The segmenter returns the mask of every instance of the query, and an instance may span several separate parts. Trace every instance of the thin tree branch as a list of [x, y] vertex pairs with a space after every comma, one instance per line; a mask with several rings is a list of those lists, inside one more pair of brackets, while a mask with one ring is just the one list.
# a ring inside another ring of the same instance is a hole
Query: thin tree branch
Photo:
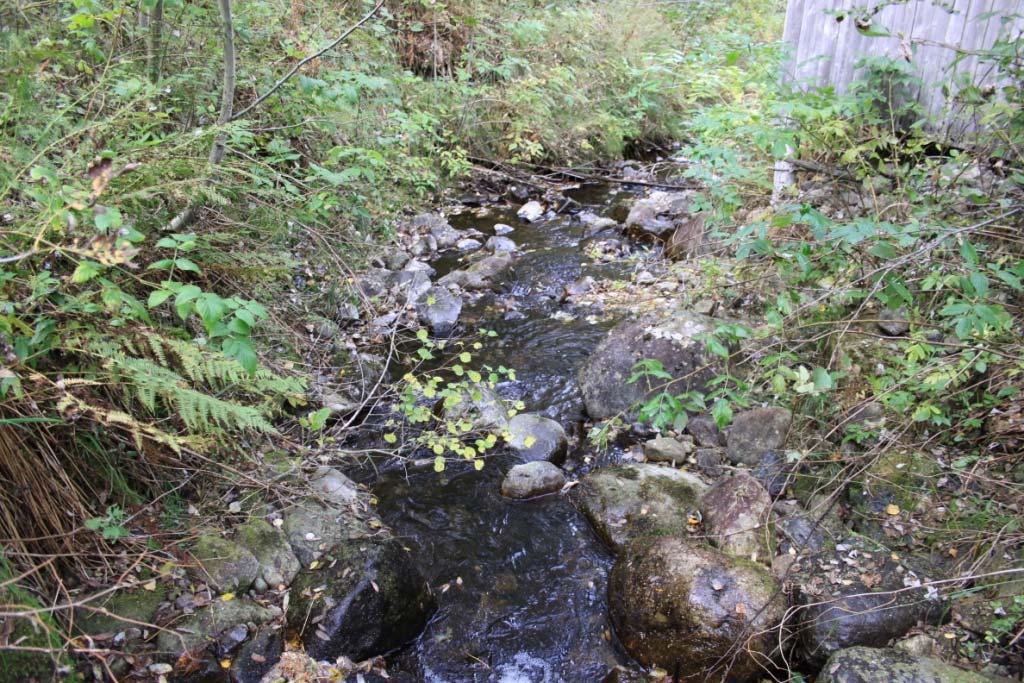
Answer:
[[375, 15], [384, 5], [384, 0], [379, 0], [372, 10], [365, 15], [336, 39], [324, 48], [317, 52], [306, 57], [300, 61], [284, 76], [280, 79], [264, 94], [256, 98], [253, 102], [233, 116], [229, 120], [235, 120], [243, 117], [253, 109], [261, 104], [278, 90], [306, 64], [333, 49]]

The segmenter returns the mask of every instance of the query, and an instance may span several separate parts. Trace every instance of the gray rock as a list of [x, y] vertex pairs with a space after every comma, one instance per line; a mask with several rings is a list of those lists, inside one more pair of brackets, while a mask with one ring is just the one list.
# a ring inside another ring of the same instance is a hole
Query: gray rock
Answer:
[[495, 235], [500, 236], [504, 236], [510, 234], [514, 232], [515, 228], [509, 225], [500, 223], [494, 225], [494, 231]]
[[685, 431], [693, 437], [696, 444], [701, 447], [710, 448], [725, 446], [726, 443], [724, 435], [719, 428], [712, 417], [704, 415], [700, 415], [689, 418]]
[[455, 246], [459, 251], [474, 251], [479, 249], [484, 245], [478, 240], [470, 238], [463, 238], [458, 241]]
[[293, 551], [304, 566], [319, 558], [344, 540], [366, 532], [365, 522], [357, 518], [351, 510], [325, 506], [315, 499], [307, 498], [296, 501], [293, 507], [284, 515], [282, 528], [286, 538]]
[[319, 494], [327, 504], [342, 507], [355, 503], [358, 499], [358, 487], [351, 479], [336, 469], [324, 466], [317, 469], [310, 483], [311, 488]]
[[723, 474], [724, 449], [720, 448], [697, 448], [695, 457], [697, 469], [703, 474], [710, 479], [716, 479]]
[[815, 683], [989, 683], [990, 679], [980, 674], [955, 667], [932, 657], [915, 656], [895, 649], [885, 648], [854, 647], [838, 651], [830, 657], [817, 678]]
[[525, 499], [560, 491], [565, 483], [565, 477], [562, 471], [555, 465], [549, 462], [541, 460], [521, 464], [514, 467], [506, 474], [501, 487], [502, 495], [510, 498]]
[[669, 437], [660, 437], [644, 442], [643, 451], [645, 459], [650, 462], [660, 462], [683, 463], [694, 450], [692, 438], [685, 436], [678, 439]]
[[388, 281], [391, 271], [379, 268], [370, 268], [356, 279], [356, 286], [363, 296], [370, 298], [379, 297], [385, 294], [390, 285]]
[[432, 237], [426, 236], [421, 236], [414, 241], [410, 247], [410, 253], [413, 257], [418, 258], [428, 256], [437, 249], [436, 242]]
[[801, 635], [805, 658], [819, 666], [836, 651], [855, 646], [885, 647], [891, 640], [901, 637], [920, 622], [940, 625], [947, 616], [947, 602], [936, 593], [930, 593], [924, 584], [932, 570], [927, 563], [918, 558], [893, 554], [889, 550], [862, 537], [849, 537], [830, 550], [801, 560], [791, 573], [791, 580], [799, 591], [795, 601], [800, 607], [796, 617], [803, 623]]
[[295, 580], [287, 613], [288, 626], [299, 634], [307, 653], [316, 660], [331, 660], [344, 655], [357, 661], [383, 654], [409, 641], [418, 634], [435, 608], [434, 600], [427, 585], [400, 544], [392, 538], [368, 538], [346, 542], [336, 547], [316, 570], [304, 570]]
[[660, 238], [666, 238], [674, 232], [676, 227], [676, 220], [689, 214], [694, 194], [687, 192], [676, 192], [654, 191], [647, 197], [637, 200], [631, 209], [625, 223], [626, 229], [632, 232]]
[[453, 228], [442, 214], [434, 213], [426, 213], [413, 218], [411, 222], [412, 227], [418, 231], [428, 233], [433, 240], [434, 244], [432, 250], [451, 248], [461, 237], [461, 233]]
[[343, 327], [358, 321], [360, 318], [360, 312], [358, 307], [351, 303], [341, 303], [336, 309], [334, 317], [334, 322]]
[[621, 466], [596, 470], [586, 475], [572, 491], [572, 498], [602, 539], [615, 551], [619, 551], [634, 539], [650, 536], [678, 534], [686, 534], [689, 516], [697, 511], [700, 497], [707, 487], [695, 474], [673, 468], [650, 464], [630, 464]]
[[535, 222], [541, 219], [544, 215], [546, 210], [545, 206], [538, 201], [532, 200], [521, 206], [516, 215], [522, 220], [528, 222]]
[[463, 395], [462, 401], [453, 405], [443, 406], [441, 410], [446, 421], [468, 420], [472, 424], [473, 429], [498, 433], [508, 430], [509, 426], [508, 411], [501, 399], [493, 389], [483, 385], [479, 385], [474, 389], [475, 396], [468, 393]]
[[253, 519], [237, 527], [236, 540], [254, 555], [259, 565], [260, 571], [257, 581], [262, 580], [266, 586], [277, 587], [290, 584], [301, 567], [299, 561], [283, 533], [262, 519]]
[[386, 267], [390, 270], [400, 270], [409, 262], [410, 258], [409, 254], [399, 249], [394, 249], [387, 253], [384, 260]]
[[642, 271], [635, 276], [635, 282], [640, 285], [644, 285], [651, 284], [655, 282], [657, 278], [650, 272], [645, 270], [646, 271]]
[[251, 552], [237, 543], [214, 534], [206, 534], [199, 537], [191, 551], [197, 562], [200, 576], [215, 590], [222, 593], [247, 590], [260, 573], [260, 564]]
[[508, 431], [511, 437], [509, 444], [524, 462], [541, 461], [548, 461], [560, 465], [566, 458], [568, 440], [564, 429], [558, 422], [539, 415], [524, 413], [516, 415], [508, 421]]
[[904, 335], [910, 331], [910, 324], [908, 314], [906, 307], [900, 307], [894, 310], [887, 308], [881, 311], [877, 326], [884, 334], [891, 336], [900, 336]]
[[751, 476], [741, 472], [733, 476], [719, 479], [702, 498], [701, 503], [705, 524], [710, 541], [723, 551], [732, 555], [756, 561], [770, 562], [772, 557], [770, 544], [771, 527], [768, 523], [771, 509], [771, 498], [761, 485]]
[[587, 293], [593, 289], [595, 282], [594, 278], [590, 276], [585, 276], [572, 282], [565, 286], [565, 294], [569, 297], [577, 297]]
[[387, 278], [388, 286], [394, 293], [399, 301], [403, 303], [414, 301], [431, 288], [430, 277], [423, 271], [407, 271], [403, 270], [391, 272]]
[[423, 261], [416, 259], [412, 259], [404, 266], [403, 270], [410, 272], [422, 272], [426, 274], [428, 278], [432, 278], [436, 273], [436, 269]]
[[626, 382], [632, 374], [634, 365], [641, 359], [652, 359], [660, 361], [668, 373], [678, 380], [672, 389], [677, 392], [705, 390], [707, 382], [725, 370], [723, 360], [707, 351], [703, 335], [714, 329], [717, 322], [705, 316], [686, 311], [678, 311], [672, 314], [652, 313], [620, 324], [611, 330], [580, 368], [578, 379], [588, 414], [595, 419], [604, 419], [629, 412], [644, 399], [661, 391], [662, 380], [649, 381], [645, 377], [632, 384]]
[[753, 470], [753, 475], [764, 487], [772, 498], [776, 498], [782, 495], [789, 483], [790, 476], [794, 470], [794, 464], [787, 461], [786, 457], [778, 451], [769, 451], [762, 454]]
[[792, 414], [788, 409], [777, 407], [752, 409], [737, 414], [727, 432], [727, 456], [731, 462], [756, 466], [764, 452], [782, 450], [792, 422]]
[[431, 287], [415, 301], [415, 307], [419, 318], [422, 323], [428, 326], [433, 334], [439, 336], [446, 336], [453, 333], [462, 309], [462, 299], [441, 287]]
[[514, 241], [507, 237], [499, 236], [491, 236], [486, 243], [486, 247], [494, 253], [502, 252], [509, 253], [517, 251], [518, 247]]
[[231, 601], [214, 600], [210, 604], [175, 622], [157, 635], [157, 649], [160, 654], [175, 661], [185, 652], [194, 652], [204, 649], [211, 640], [216, 640], [223, 634], [241, 625], [254, 627], [268, 622], [281, 615], [281, 610], [275, 606], [263, 606], [247, 598], [237, 597]]
[[619, 226], [618, 222], [611, 218], [599, 216], [589, 211], [583, 211], [578, 217], [584, 227], [584, 237], [588, 238], [617, 229]]
[[631, 544], [620, 557], [610, 574], [608, 591], [610, 616], [618, 638], [627, 652], [643, 665], [683, 673], [685, 683], [720, 680], [742, 682], [755, 678], [771, 660], [781, 639], [778, 631], [786, 610], [786, 603], [774, 579], [761, 567], [705, 547], [692, 545], [682, 538], [669, 536]]
[[497, 254], [483, 258], [471, 265], [468, 269], [452, 271], [438, 280], [438, 285], [447, 287], [454, 286], [472, 290], [480, 290], [493, 288], [497, 279], [512, 263], [512, 258], [506, 254]]

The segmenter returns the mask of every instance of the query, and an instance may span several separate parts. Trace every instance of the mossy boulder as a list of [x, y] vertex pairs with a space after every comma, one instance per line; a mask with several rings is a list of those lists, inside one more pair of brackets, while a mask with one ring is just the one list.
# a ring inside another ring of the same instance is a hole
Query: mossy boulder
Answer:
[[652, 313], [621, 323], [610, 331], [580, 368], [578, 379], [588, 414], [596, 420], [607, 419], [629, 411], [645, 399], [660, 392], [664, 380], [643, 378], [633, 383], [629, 382], [637, 362], [644, 359], [657, 360], [676, 381], [672, 391], [681, 393], [691, 390], [704, 391], [708, 382], [725, 370], [722, 359], [708, 351], [704, 339], [721, 322], [695, 312], [681, 310], [670, 314]]
[[681, 681], [692, 683], [714, 680], [741, 682], [752, 680], [773, 657], [786, 607], [777, 583], [763, 567], [677, 537], [640, 540], [625, 550], [612, 570], [609, 580], [609, 605], [612, 622], [623, 647], [641, 664], [680, 673]]
[[75, 628], [82, 633], [91, 636], [117, 633], [132, 627], [139, 628], [141, 624], [153, 624], [159, 606], [166, 600], [167, 590], [164, 584], [157, 582], [153, 591], [142, 588], [115, 591], [90, 600], [75, 610]]
[[925, 453], [896, 449], [890, 449], [879, 456], [864, 471], [850, 491], [851, 502], [869, 516], [882, 515], [889, 504], [894, 504], [905, 510], [912, 510], [930, 498], [934, 490], [934, 480], [942, 473], [935, 457]]
[[989, 679], [980, 674], [955, 667], [935, 658], [915, 656], [898, 650], [885, 648], [853, 647], [836, 652], [830, 657], [817, 678], [815, 683], [989, 683]]
[[614, 550], [618, 551], [635, 539], [647, 536], [659, 536], [685, 534], [689, 516], [697, 510], [700, 497], [708, 486], [693, 473], [653, 464], [631, 464], [597, 470], [583, 477], [572, 491], [573, 499], [601, 538]]
[[191, 551], [198, 565], [198, 575], [209, 584], [211, 588], [219, 592], [246, 591], [260, 574], [260, 564], [249, 550], [232, 540], [227, 539], [215, 534], [205, 534], [197, 539]]
[[338, 546], [316, 568], [303, 570], [292, 585], [287, 620], [289, 628], [300, 637], [308, 654], [314, 658], [332, 660], [343, 655], [357, 661], [385, 653], [414, 638], [423, 627], [435, 608], [434, 598], [425, 582], [411, 561], [408, 552], [393, 538], [351, 540]]
[[288, 542], [283, 532], [276, 529], [264, 519], [253, 519], [237, 527], [235, 539], [255, 557], [259, 566], [259, 576], [270, 586], [288, 585], [301, 568], [299, 561]]

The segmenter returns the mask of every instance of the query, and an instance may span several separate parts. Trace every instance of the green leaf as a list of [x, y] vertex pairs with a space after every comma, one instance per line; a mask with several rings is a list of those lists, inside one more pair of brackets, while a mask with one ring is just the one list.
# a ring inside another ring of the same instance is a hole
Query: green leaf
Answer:
[[149, 308], [153, 308], [159, 306], [173, 295], [172, 291], [165, 289], [158, 289], [151, 292], [148, 298], [147, 304]]
[[812, 378], [815, 393], [819, 393], [830, 390], [834, 387], [833, 379], [830, 374], [825, 368], [818, 367], [813, 371]]
[[174, 265], [180, 270], [197, 273], [201, 272], [199, 266], [192, 261], [186, 258], [179, 258], [174, 260]]
[[443, 456], [439, 455], [435, 457], [434, 464], [434, 471], [439, 473], [444, 471], [445, 467], [445, 460]]
[[225, 355], [238, 361], [242, 366], [251, 376], [255, 374], [258, 366], [258, 357], [250, 339], [231, 337], [224, 341], [222, 350]]
[[85, 283], [97, 276], [101, 271], [101, 265], [91, 261], [83, 261], [79, 263], [71, 277], [71, 281], [75, 283]]
[[720, 428], [724, 428], [731, 422], [733, 415], [733, 411], [728, 400], [719, 397], [713, 405], [711, 411], [712, 416], [716, 424]]

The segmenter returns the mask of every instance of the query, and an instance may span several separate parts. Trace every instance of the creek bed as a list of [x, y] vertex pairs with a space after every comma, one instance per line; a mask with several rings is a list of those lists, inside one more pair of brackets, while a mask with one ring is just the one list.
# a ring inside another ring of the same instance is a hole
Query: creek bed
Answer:
[[[522, 503], [501, 498], [500, 483], [514, 460], [508, 453], [491, 457], [482, 471], [451, 468], [445, 472], [392, 470], [381, 474], [374, 485], [381, 515], [407, 547], [438, 598], [438, 612], [418, 639], [392, 658], [394, 667], [431, 683], [451, 682], [544, 683], [599, 681], [611, 668], [627, 659], [613, 643], [607, 612], [606, 583], [613, 558], [565, 496], [556, 495]], [[583, 226], [566, 215], [529, 225], [518, 220], [512, 208], [498, 208], [482, 218], [469, 213], [451, 217], [452, 224], [459, 229], [474, 228], [490, 236], [497, 222], [516, 227], [510, 236], [521, 249], [500, 291], [465, 306], [461, 321], [467, 331], [483, 327], [497, 331], [499, 337], [476, 355], [478, 362], [515, 368], [517, 379], [497, 387], [503, 398], [524, 401], [527, 411], [542, 413], [569, 427], [583, 422], [583, 404], [574, 379], [579, 366], [615, 322], [562, 302], [563, 287], [584, 275], [622, 277], [624, 264], [591, 264], [584, 255]], [[613, 188], [579, 190], [573, 197], [589, 211], [606, 216], [630, 194]], [[440, 275], [459, 266], [457, 257], [444, 257], [434, 264]]]

